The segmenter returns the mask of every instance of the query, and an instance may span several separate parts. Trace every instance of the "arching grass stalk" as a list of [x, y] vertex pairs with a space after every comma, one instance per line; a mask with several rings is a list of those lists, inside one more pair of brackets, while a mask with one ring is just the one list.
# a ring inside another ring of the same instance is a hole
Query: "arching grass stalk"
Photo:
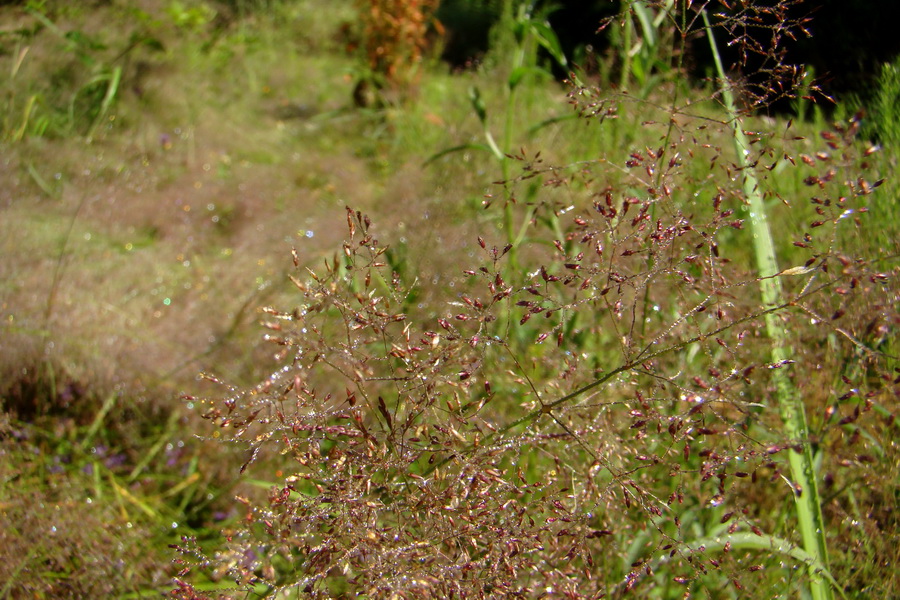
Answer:
[[[808, 427], [802, 399], [785, 371], [777, 369], [772, 371], [780, 413], [788, 439], [796, 445], [789, 453], [789, 463], [793, 482], [795, 503], [804, 550], [814, 561], [809, 567], [811, 596], [816, 600], [831, 600], [833, 596], [831, 584], [832, 578], [827, 574], [828, 564], [825, 532], [812, 452], [808, 439]], [[783, 296], [774, 246], [758, 181], [748, 158], [749, 145], [743, 130], [713, 34], [707, 13], [703, 9], [702, 16], [720, 81], [722, 96], [733, 130], [733, 139], [738, 165], [743, 177], [743, 188], [748, 204], [754, 250], [759, 271], [761, 295], [764, 307], [781, 304]], [[765, 316], [767, 333], [772, 342], [772, 359], [776, 364], [790, 358], [790, 341], [776, 314], [768, 312]]]

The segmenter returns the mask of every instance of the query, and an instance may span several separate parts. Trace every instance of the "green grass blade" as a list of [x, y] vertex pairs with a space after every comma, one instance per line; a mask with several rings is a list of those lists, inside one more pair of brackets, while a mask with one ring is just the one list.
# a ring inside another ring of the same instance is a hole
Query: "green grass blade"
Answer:
[[31, 95], [28, 100], [26, 106], [23, 111], [23, 115], [21, 125], [11, 136], [12, 141], [18, 142], [23, 140], [27, 131], [29, 122], [31, 121], [32, 114], [39, 98], [37, 95]]
[[689, 544], [691, 550], [709, 553], [715, 553], [723, 551], [727, 543], [732, 550], [757, 550], [787, 556], [799, 562], [806, 564], [810, 570], [814, 571], [826, 579], [842, 598], [846, 600], [846, 596], [826, 565], [805, 550], [794, 545], [788, 541], [771, 535], [746, 532], [739, 532], [731, 534], [721, 535], [696, 541]]
[[492, 148], [483, 144], [476, 144], [469, 143], [455, 146], [439, 151], [428, 158], [423, 162], [423, 166], [427, 165], [443, 157], [453, 153], [468, 150], [475, 150], [482, 151], [493, 154], [494, 152]]
[[[46, 195], [52, 199], [58, 199], [59, 195], [58, 191], [45, 180], [35, 168], [31, 162], [26, 163], [26, 168], [29, 174], [38, 186]], [[21, 138], [18, 138], [14, 141], [20, 141]]]
[[654, 15], [649, 7], [641, 0], [635, 0], [632, 5], [634, 11], [641, 25], [644, 37], [644, 42], [651, 47], [655, 47], [657, 43], [657, 28], [653, 25]]
[[134, 482], [162, 450], [169, 439], [177, 423], [179, 418], [178, 414], [173, 412], [169, 418], [165, 428], [161, 431], [158, 439], [137, 465], [133, 469], [126, 479], [128, 483]]
[[[789, 450], [789, 462], [795, 490], [794, 494], [800, 531], [805, 551], [827, 570], [828, 562], [824, 524], [811, 447], [808, 443], [808, 427], [803, 402], [784, 369], [775, 369], [772, 373], [785, 433], [790, 442], [799, 444], [799, 449]], [[782, 291], [775, 249], [758, 180], [748, 159], [749, 145], [743, 131], [734, 100], [717, 47], [707, 13], [703, 9], [702, 16], [721, 84], [722, 97], [731, 121], [737, 163], [743, 176], [743, 188], [748, 206], [755, 255], [759, 272], [761, 297], [765, 308], [782, 303]], [[789, 358], [791, 342], [774, 312], [765, 315], [767, 332], [772, 342], [772, 360], [777, 363]], [[829, 600], [833, 597], [831, 584], [822, 575], [820, 570], [809, 566], [810, 590], [815, 600]]]

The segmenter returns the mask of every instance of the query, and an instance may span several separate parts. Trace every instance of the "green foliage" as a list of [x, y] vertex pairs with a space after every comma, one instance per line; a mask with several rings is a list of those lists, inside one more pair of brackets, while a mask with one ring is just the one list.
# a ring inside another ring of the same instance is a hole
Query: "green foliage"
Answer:
[[[538, 48], [544, 49], [559, 66], [567, 67], [567, 60], [556, 36], [546, 19], [549, 10], [540, 15], [534, 15], [534, 3], [507, 1], [504, 5], [503, 15], [497, 25], [492, 54], [493, 61], [501, 61], [494, 68], [506, 76], [506, 80], [503, 133], [499, 145], [492, 132], [487, 110], [479, 88], [474, 86], [469, 88], [469, 100], [481, 126], [486, 144], [466, 144], [442, 150], [428, 159], [426, 164], [454, 152], [470, 150], [488, 151], [499, 163], [503, 182], [510, 182], [511, 176], [510, 165], [516, 151], [513, 143], [523, 132], [518, 96], [520, 88], [529, 89], [552, 78], [551, 71], [538, 63]], [[517, 247], [522, 241], [535, 216], [532, 210], [527, 215], [517, 228], [513, 213], [513, 205], [516, 201], [511, 195], [509, 186], [505, 186], [503, 201], [503, 226], [512, 264], [516, 264]], [[555, 117], [543, 121], [527, 130], [532, 133], [542, 127], [561, 120]], [[528, 205], [532, 205], [533, 195], [520, 199]]]
[[169, 2], [166, 12], [176, 26], [190, 30], [196, 31], [204, 28], [216, 17], [216, 11], [210, 5], [203, 3], [189, 5], [177, 0], [173, 0]]
[[[4, 409], [27, 421], [11, 420], [7, 412], [0, 422], [0, 450], [5, 458], [0, 467], [0, 518], [5, 542], [0, 553], [0, 594], [4, 597], [71, 598], [144, 596], [151, 588], [164, 586], [168, 582], [166, 545], [177, 540], [177, 533], [191, 527], [187, 524], [210, 522], [221, 493], [199, 462], [196, 444], [180, 436], [177, 415], [156, 424], [143, 423], [146, 429], [141, 432], [134, 417], [128, 417], [128, 400], [113, 392], [104, 399], [96, 415], [85, 415], [80, 406], [91, 402], [90, 392], [56, 368], [53, 383], [46, 380], [52, 374], [46, 369], [33, 369], [4, 394]], [[28, 414], [30, 401], [39, 402], [40, 415]]]
[[[21, 141], [27, 137], [82, 135], [89, 144], [100, 129], [114, 120], [113, 110], [120, 96], [124, 69], [123, 60], [140, 47], [159, 49], [161, 44], [149, 31], [146, 15], [137, 10], [131, 23], [136, 26], [118, 48], [112, 48], [98, 36], [76, 28], [67, 30], [53, 21], [54, 14], [45, 3], [26, 5], [26, 12], [34, 22], [33, 29], [21, 29], [17, 34], [15, 58], [7, 84], [7, 105], [9, 116], [4, 118], [3, 137], [10, 141]], [[36, 85], [30, 80], [26, 86], [19, 85], [24, 65], [31, 60], [46, 61], [50, 64], [49, 85], [45, 82]], [[51, 60], [39, 54], [35, 47], [47, 42], [45, 32], [49, 32], [62, 46], [53, 50], [55, 55]]]

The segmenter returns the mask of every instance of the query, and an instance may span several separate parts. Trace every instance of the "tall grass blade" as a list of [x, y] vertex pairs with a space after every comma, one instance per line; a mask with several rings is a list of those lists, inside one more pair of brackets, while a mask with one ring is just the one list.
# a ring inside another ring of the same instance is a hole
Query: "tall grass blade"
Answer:
[[[821, 573], [828, 568], [827, 545], [812, 451], [808, 441], [809, 433], [803, 402], [785, 370], [777, 369], [772, 371], [780, 411], [786, 436], [796, 447], [789, 451], [789, 462], [795, 490], [794, 496], [800, 530], [804, 549], [821, 568], [809, 565], [810, 591], [814, 600], [829, 600], [833, 598], [831, 583]], [[748, 157], [750, 147], [743, 131], [733, 95], [728, 83], [707, 13], [703, 9], [702, 16], [720, 81], [722, 97], [731, 122], [737, 163], [743, 177], [743, 188], [748, 205], [754, 251], [759, 271], [759, 283], [764, 308], [782, 304], [783, 296], [775, 250], [759, 185]], [[767, 313], [765, 319], [767, 333], [772, 342], [772, 360], [777, 363], [789, 359], [791, 341], [774, 313]]]
[[38, 95], [33, 95], [29, 97], [23, 113], [22, 121], [20, 126], [12, 135], [12, 141], [18, 142], [23, 140], [26, 134], [29, 122], [31, 121], [32, 114], [38, 100]]
[[89, 446], [100, 429], [103, 425], [106, 417], [115, 404], [118, 398], [117, 394], [110, 394], [104, 402], [100, 410], [95, 417], [90, 427], [80, 445], [81, 450], [86, 450]]

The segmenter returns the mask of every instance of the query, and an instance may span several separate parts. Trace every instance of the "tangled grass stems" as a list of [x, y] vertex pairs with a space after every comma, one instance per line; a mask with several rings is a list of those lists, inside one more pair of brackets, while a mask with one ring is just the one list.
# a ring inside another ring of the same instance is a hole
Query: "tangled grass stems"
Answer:
[[[468, 257], [430, 278], [416, 272], [415, 282], [452, 280], [423, 302], [408, 269], [398, 268], [367, 216], [347, 208], [349, 237], [324, 271], [304, 271], [296, 254], [294, 283], [301, 296], [294, 308], [262, 310], [278, 366], [255, 388], [229, 387], [224, 398], [202, 399], [219, 438], [246, 451], [241, 473], [271, 484], [266, 499], [239, 497], [246, 515], [212, 559], [184, 543], [185, 573], [200, 565], [234, 581], [236, 589], [308, 597], [537, 597], [546, 591], [573, 598], [616, 596], [639, 588], [669, 600], [691, 589], [802, 587], [834, 582], [822, 552], [790, 545], [780, 530], [798, 497], [814, 489], [792, 474], [790, 488], [781, 486], [798, 453], [813, 444], [810, 433], [797, 434], [784, 421], [779, 374], [791, 370], [800, 390], [816, 393], [831, 373], [788, 368], [791, 358], [771, 348], [787, 340], [767, 335], [776, 318], [809, 348], [809, 362], [829, 360], [821, 351], [832, 328], [792, 317], [798, 308], [829, 315], [858, 298], [864, 277], [878, 290], [883, 277], [868, 273], [864, 259], [793, 288], [781, 278], [808, 271], [755, 268], [735, 214], [746, 206], [749, 164], [722, 159], [734, 139], [734, 114], [718, 112], [697, 125], [670, 99], [663, 106], [618, 96], [611, 101], [581, 87], [569, 96], [581, 116], [612, 117], [617, 102], [663, 116], [626, 135], [629, 147], [587, 163], [545, 168], [531, 151], [507, 156], [504, 193], [528, 185], [535, 203], [516, 206], [535, 233], [510, 240], [503, 214], [483, 236]], [[683, 14], [681, 41], [703, 30], [699, 13]], [[763, 134], [756, 140], [769, 156], [782, 150], [775, 135]], [[822, 438], [851, 422], [839, 415], [819, 430]], [[815, 398], [821, 406], [839, 385], [856, 385], [848, 376]], [[758, 297], [755, 289], [774, 281], [777, 294]], [[197, 590], [185, 579], [177, 593], [188, 599]], [[511, 178], [514, 162], [522, 163], [523, 176]], [[846, 331], [859, 340], [859, 320]], [[822, 181], [827, 195], [840, 182]]]

